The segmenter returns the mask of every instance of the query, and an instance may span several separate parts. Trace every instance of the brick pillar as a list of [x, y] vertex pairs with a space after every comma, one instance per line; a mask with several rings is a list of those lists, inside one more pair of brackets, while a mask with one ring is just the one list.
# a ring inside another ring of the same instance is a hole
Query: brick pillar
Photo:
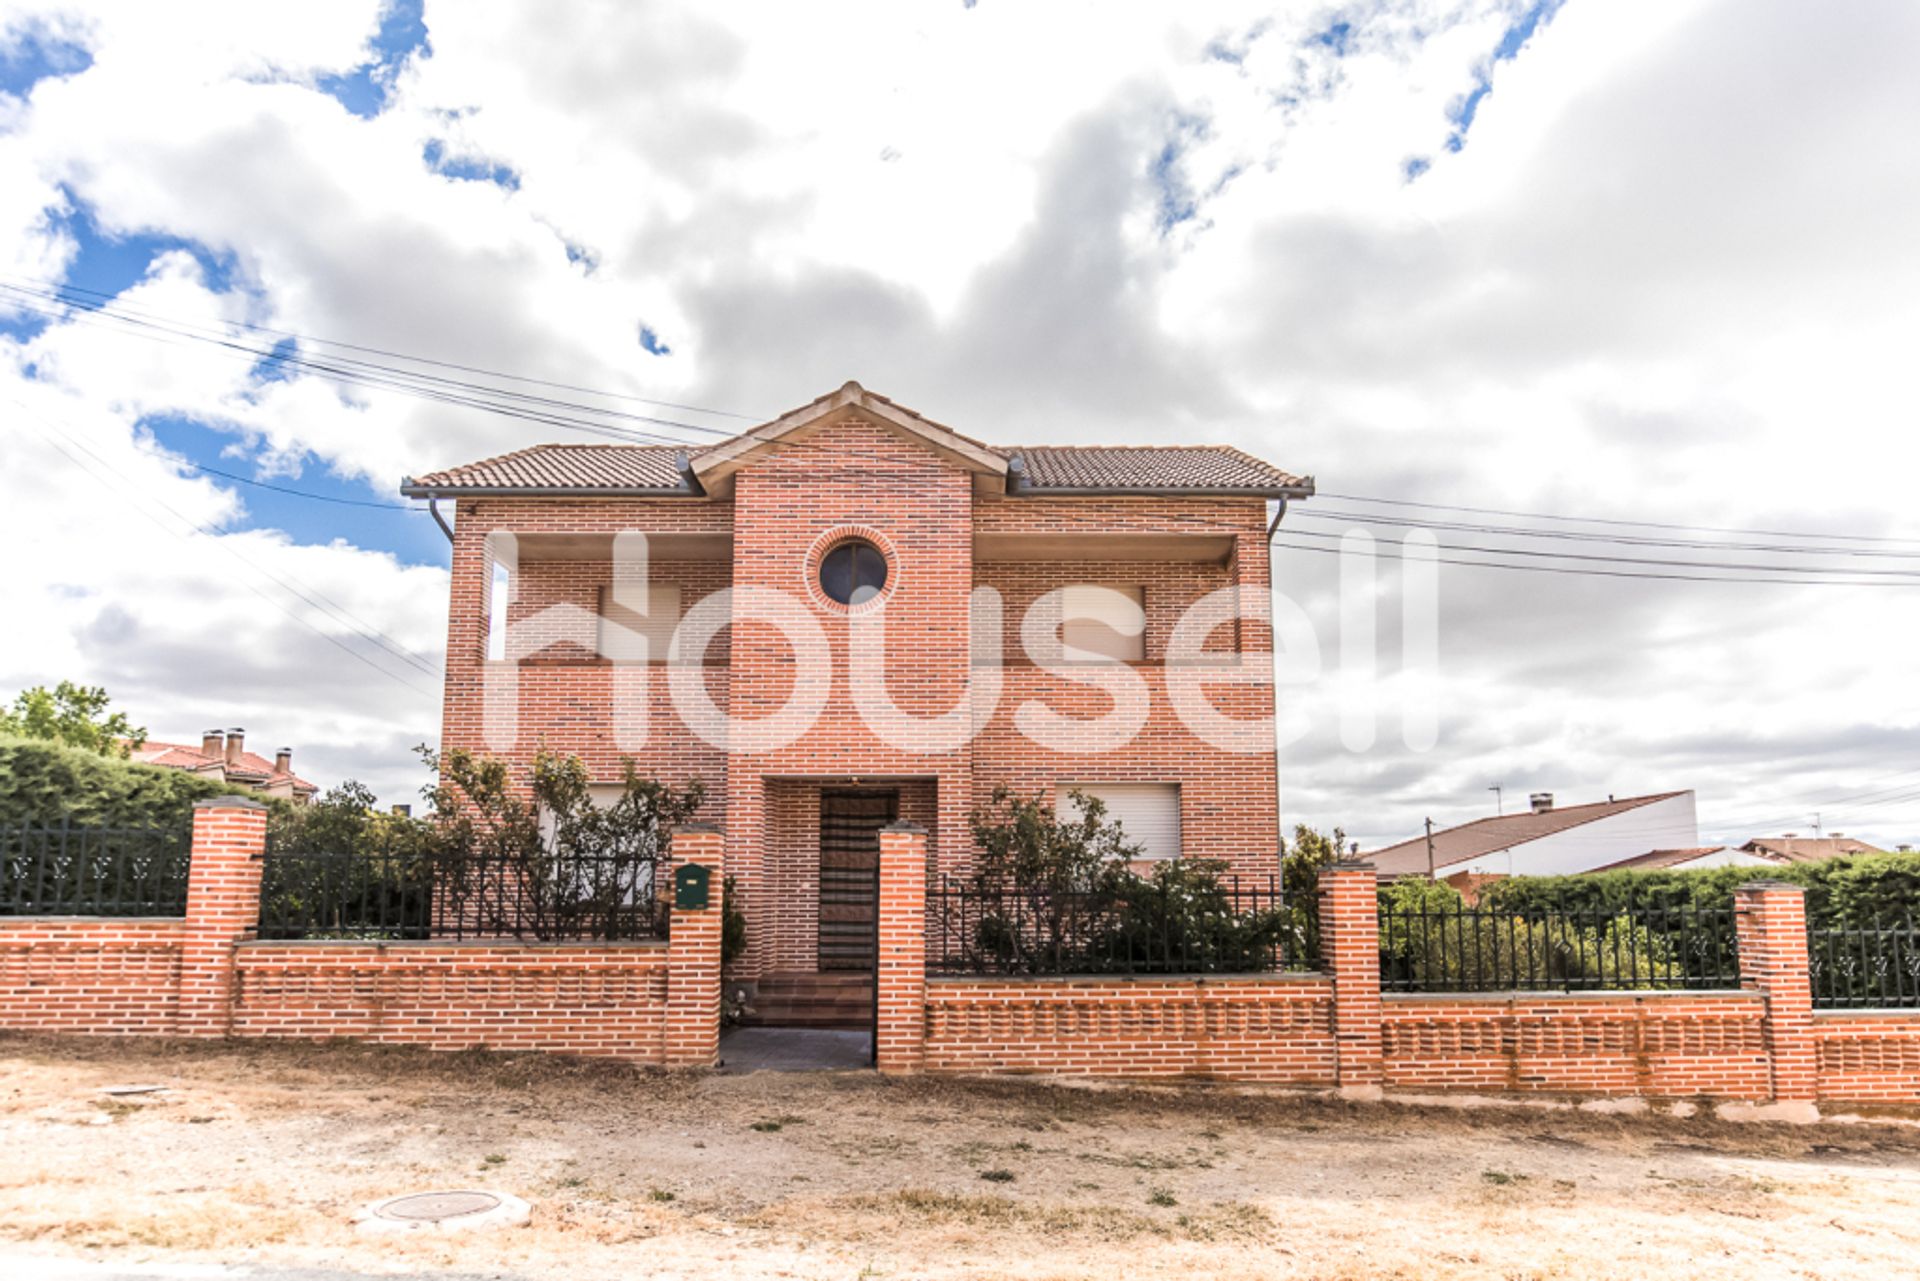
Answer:
[[1742, 987], [1761, 993], [1766, 1000], [1766, 1042], [1771, 1064], [1772, 1097], [1777, 1105], [1809, 1105], [1817, 1096], [1817, 1049], [1814, 1038], [1804, 893], [1801, 887], [1780, 881], [1757, 881], [1735, 890], [1735, 927]]
[[226, 1036], [231, 1030], [236, 987], [235, 945], [257, 935], [268, 810], [262, 802], [239, 796], [224, 796], [195, 802], [186, 909], [187, 931], [182, 950], [178, 1032], [186, 1036]]
[[[663, 1052], [666, 1067], [712, 1067], [717, 1063], [721, 1012], [721, 955], [724, 888], [723, 837], [719, 827], [709, 824], [688, 824], [677, 827], [671, 835], [672, 866], [695, 864], [707, 867], [710, 873], [708, 906], [697, 910], [671, 909], [666, 1023]], [[661, 891], [672, 894], [670, 884]]]
[[903, 1074], [918, 1072], [924, 1064], [926, 980], [925, 960], [927, 837], [924, 827], [908, 822], [895, 822], [879, 831], [879, 886], [875, 1048], [876, 1066], [884, 1073]]
[[1365, 862], [1338, 862], [1323, 870], [1319, 877], [1319, 915], [1322, 968], [1332, 976], [1334, 1001], [1333, 1017], [1337, 1055], [1337, 1083], [1343, 1095], [1356, 1098], [1379, 1098], [1384, 1080], [1382, 1054], [1380, 960], [1376, 870]]

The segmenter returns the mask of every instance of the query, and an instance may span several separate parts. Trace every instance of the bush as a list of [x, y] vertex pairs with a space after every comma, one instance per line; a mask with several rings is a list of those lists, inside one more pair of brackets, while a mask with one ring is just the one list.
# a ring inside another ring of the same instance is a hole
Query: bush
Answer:
[[190, 822], [193, 803], [204, 798], [248, 792], [234, 785], [176, 770], [131, 762], [52, 742], [0, 735], [0, 825], [59, 824], [63, 819], [82, 826], [138, 827], [184, 825]]
[[1457, 891], [1442, 883], [1406, 877], [1381, 891], [1383, 981], [1390, 987], [1420, 991], [1568, 988], [1573, 989], [1683, 987], [1693, 976], [1677, 940], [1629, 914], [1591, 916], [1576, 920], [1561, 914], [1507, 912], [1493, 908], [1469, 909]]
[[1098, 800], [1071, 792], [1078, 816], [1063, 818], [1038, 797], [1022, 798], [1003, 787], [995, 790], [989, 807], [973, 815], [973, 831], [981, 852], [968, 891], [958, 898], [964, 956], [947, 960], [1001, 973], [1139, 973], [1259, 971], [1269, 967], [1291, 924], [1277, 902], [1260, 897], [1249, 911], [1223, 880], [1224, 864], [1187, 858], [1159, 863], [1144, 877], [1128, 865], [1140, 852]]
[[1505, 912], [1570, 911], [1615, 913], [1648, 903], [1681, 907], [1730, 909], [1736, 887], [1762, 878], [1800, 884], [1805, 890], [1809, 923], [1816, 928], [1863, 928], [1920, 917], [1920, 852], [1849, 856], [1816, 863], [1785, 864], [1774, 867], [1726, 867], [1687, 871], [1620, 871], [1576, 876], [1508, 878], [1483, 890], [1482, 903]]

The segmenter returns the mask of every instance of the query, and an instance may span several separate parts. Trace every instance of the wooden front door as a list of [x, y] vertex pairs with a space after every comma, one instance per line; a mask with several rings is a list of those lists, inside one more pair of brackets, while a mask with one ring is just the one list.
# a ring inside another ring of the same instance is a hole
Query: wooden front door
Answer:
[[818, 947], [819, 972], [846, 971], [872, 972], [875, 968], [878, 888], [878, 830], [898, 818], [898, 791], [893, 789], [832, 789], [821, 793]]

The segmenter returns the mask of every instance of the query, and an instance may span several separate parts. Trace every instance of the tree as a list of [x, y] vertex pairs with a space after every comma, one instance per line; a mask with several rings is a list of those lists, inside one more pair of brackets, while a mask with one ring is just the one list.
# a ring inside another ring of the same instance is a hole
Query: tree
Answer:
[[1318, 883], [1320, 872], [1342, 858], [1346, 843], [1345, 831], [1337, 826], [1328, 836], [1305, 824], [1297, 824], [1291, 844], [1282, 853], [1281, 894], [1288, 923], [1288, 949], [1290, 957], [1307, 960], [1318, 957]]
[[147, 730], [133, 727], [124, 713], [107, 711], [111, 700], [103, 687], [86, 687], [63, 679], [52, 691], [40, 685], [19, 693], [10, 709], [0, 710], [0, 731], [23, 737], [54, 742], [106, 756], [126, 757], [146, 741]]

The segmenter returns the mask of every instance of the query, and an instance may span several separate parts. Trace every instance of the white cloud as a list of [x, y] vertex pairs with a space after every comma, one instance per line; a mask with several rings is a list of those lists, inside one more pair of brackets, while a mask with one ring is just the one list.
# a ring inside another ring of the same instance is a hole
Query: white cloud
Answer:
[[[73, 250], [43, 213], [65, 186], [111, 231], [174, 235], [233, 258], [242, 293], [215, 296], [183, 256], [138, 288], [140, 306], [201, 322], [237, 319], [669, 400], [773, 413], [851, 376], [994, 439], [1155, 440], [1206, 433], [1316, 474], [1327, 491], [1745, 527], [1910, 533], [1913, 394], [1903, 373], [1920, 327], [1920, 170], [1912, 8], [1883, 4], [1815, 18], [1792, 4], [1564, 5], [1510, 61], [1490, 56], [1525, 6], [1513, 0], [1211, 9], [1204, 20], [1145, 5], [866, 5], [834, 15], [773, 3], [729, 7], [448, 5], [427, 11], [433, 54], [406, 64], [383, 115], [360, 120], [313, 86], [366, 60], [379, 5], [340, 6], [45, 4], [0, 9], [0, 30], [40, 19], [82, 34], [95, 63], [0, 111], [0, 271], [45, 277]], [[1489, 782], [1578, 796], [1697, 786], [1708, 824], [1757, 817], [1897, 773], [1920, 716], [1902, 673], [1917, 611], [1904, 590], [1686, 585], [1445, 569], [1441, 746], [1351, 756], [1326, 733], [1289, 754], [1287, 811], [1380, 840], [1481, 810]], [[178, 544], [36, 443], [34, 474], [0, 524], [49, 551], [16, 588], [37, 622], [0, 640], [0, 680], [97, 678], [178, 730], [237, 714], [189, 709], [219, 695], [334, 751], [341, 772], [400, 777], [396, 727], [430, 738], [438, 709], [415, 695], [386, 715], [387, 683], [258, 599], [231, 558]], [[41, 379], [1, 373], [0, 401], [23, 396], [196, 520], [232, 521], [240, 497], [134, 450], [141, 416], [170, 410], [204, 418], [268, 471], [321, 463], [374, 484], [553, 434], [547, 429], [307, 377], [252, 387], [247, 362], [67, 324], [28, 345]], [[319, 574], [331, 596], [430, 653], [443, 607], [418, 570], [350, 546], [308, 548], [255, 532], [224, 534], [279, 571]], [[1292, 551], [1281, 562], [1287, 587], [1330, 621], [1331, 558]], [[436, 141], [447, 156], [511, 169], [517, 190], [432, 173], [421, 156]], [[1457, 154], [1449, 114], [1483, 75], [1492, 83]], [[1920, 811], [1881, 811], [1850, 830], [1911, 837]], [[321, 664], [331, 692], [317, 700], [279, 653]], [[155, 639], [151, 670], [113, 639], [131, 632]], [[1306, 504], [1286, 528], [1335, 530]], [[642, 324], [673, 348], [664, 359], [639, 349]], [[1310, 37], [1346, 21], [1343, 49]]]

